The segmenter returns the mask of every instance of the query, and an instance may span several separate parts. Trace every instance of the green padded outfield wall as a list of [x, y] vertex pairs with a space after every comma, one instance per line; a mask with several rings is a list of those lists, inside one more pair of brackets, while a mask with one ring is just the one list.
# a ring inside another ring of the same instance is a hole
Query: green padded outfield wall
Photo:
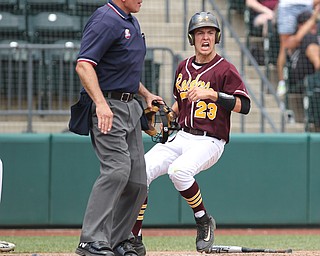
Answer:
[[[207, 208], [220, 225], [320, 225], [320, 219], [320, 157], [320, 134], [305, 134], [233, 134], [230, 142], [218, 163], [208, 170], [196, 176]], [[4, 165], [4, 171], [2, 201], [0, 205], [0, 227], [17, 226], [21, 227], [34, 226], [57, 226], [61, 227], [80, 226], [91, 188], [99, 172], [99, 163], [92, 149], [90, 138], [67, 133], [63, 134], [0, 134], [0, 156]], [[192, 211], [174, 188], [170, 179], [166, 175], [154, 181], [150, 187], [149, 200], [144, 222], [145, 226], [167, 226], [194, 225]], [[150, 149], [154, 144], [148, 136], [143, 136], [146, 151]]]
[[310, 151], [309, 158], [310, 170], [308, 184], [307, 186], [310, 186], [309, 193], [309, 213], [308, 211], [309, 217], [309, 224], [320, 224], [320, 134], [312, 134], [310, 137]]
[[[308, 193], [307, 192], [307, 166], [307, 155], [308, 151], [307, 144], [308, 135], [274, 134], [265, 134], [263, 135], [251, 134], [239, 136], [233, 136], [229, 144], [225, 147], [225, 151], [220, 160], [215, 166], [197, 177], [206, 206], [209, 211], [216, 219], [217, 223], [221, 223], [230, 225], [247, 224], [257, 225], [274, 224], [305, 224], [307, 221], [308, 205], [307, 200]], [[192, 215], [187, 205], [183, 203], [182, 219], [183, 223], [193, 223]]]
[[[85, 208], [93, 184], [99, 173], [99, 162], [93, 151], [89, 137], [66, 134], [54, 134], [52, 137], [52, 146], [51, 155], [52, 159], [51, 166], [51, 193], [50, 216], [50, 224], [63, 225], [79, 225], [82, 221]], [[178, 198], [177, 193], [172, 186], [163, 190], [160, 194], [163, 179], [167, 177], [162, 177], [155, 183], [155, 187], [150, 194], [150, 200], [157, 202], [153, 208], [148, 213], [149, 216], [157, 215], [157, 212], [163, 212], [162, 218], [152, 218], [151, 221], [146, 220], [146, 224], [174, 224], [178, 223]], [[144, 136], [145, 140], [144, 143], [146, 152], [155, 144], [150, 139], [150, 137]], [[158, 204], [158, 202], [165, 202], [171, 207], [171, 212], [164, 212], [163, 204]]]
[[39, 135], [33, 134], [0, 134], [0, 157], [3, 163], [3, 183], [2, 198], [0, 206], [0, 224], [17, 225], [29, 226], [30, 225], [47, 225], [49, 220], [50, 175], [49, 177], [50, 163], [50, 140], [51, 136], [48, 134]]
[[95, 180], [99, 174], [99, 163], [91, 145], [89, 136], [79, 136], [67, 134], [52, 134], [51, 160], [51, 190], [50, 213], [50, 224], [62, 225], [78, 225], [82, 223], [85, 207], [90, 194], [91, 189]]
[[[165, 176], [160, 177], [151, 183], [148, 198], [148, 205], [147, 209], [145, 213], [144, 221], [144, 225], [177, 225], [177, 223], [180, 223], [180, 198], [178, 193], [173, 186], [172, 182], [168, 177], [168, 175], [163, 175]], [[155, 144], [148, 135], [143, 134], [143, 136], [145, 151], [146, 152], [155, 145]]]
[[[50, 216], [50, 223], [61, 226], [66, 225], [78, 225], [82, 223], [83, 216], [92, 185], [99, 174], [99, 162], [93, 151], [89, 137], [70, 134], [52, 134], [51, 167], [51, 193]], [[168, 224], [175, 224], [179, 222], [178, 217], [178, 198], [177, 193], [172, 186], [161, 191], [162, 181], [163, 177], [155, 184], [155, 188], [150, 194], [150, 200], [156, 202], [155, 206], [148, 213], [149, 216], [157, 215], [157, 212], [162, 212], [162, 218], [151, 218], [151, 223], [146, 219], [146, 223], [159, 225]], [[150, 137], [144, 136], [144, 140], [145, 150], [149, 150], [154, 144], [150, 139]], [[171, 208], [171, 212], [164, 211], [163, 203], [157, 203], [165, 201]]]

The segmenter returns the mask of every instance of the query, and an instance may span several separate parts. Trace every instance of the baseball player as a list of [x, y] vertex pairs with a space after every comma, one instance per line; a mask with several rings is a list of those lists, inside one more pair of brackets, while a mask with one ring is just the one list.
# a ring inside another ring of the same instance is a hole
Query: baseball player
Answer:
[[[216, 53], [215, 46], [220, 40], [220, 28], [216, 18], [211, 12], [201, 12], [193, 15], [188, 25], [188, 36], [190, 44], [194, 46], [195, 55], [186, 59], [180, 63], [176, 71], [174, 86], [174, 97], [176, 101], [171, 108], [177, 116], [181, 129], [176, 135], [174, 139], [164, 144], [158, 143], [149, 151], [145, 155], [147, 174], [147, 181], [148, 187], [153, 180], [162, 175], [168, 174], [174, 185], [193, 211], [197, 229], [196, 246], [197, 252], [208, 252], [214, 241], [215, 220], [208, 212], [205, 207], [199, 186], [195, 178], [197, 174], [213, 166], [219, 159], [223, 153], [225, 144], [229, 143], [230, 117], [232, 111], [248, 115], [250, 108], [250, 100], [245, 86], [236, 68], [225, 59]], [[144, 212], [147, 205], [147, 198], [141, 209], [135, 225], [132, 231], [135, 237], [134, 246], [139, 255], [145, 255], [146, 251], [142, 241], [141, 230]]]

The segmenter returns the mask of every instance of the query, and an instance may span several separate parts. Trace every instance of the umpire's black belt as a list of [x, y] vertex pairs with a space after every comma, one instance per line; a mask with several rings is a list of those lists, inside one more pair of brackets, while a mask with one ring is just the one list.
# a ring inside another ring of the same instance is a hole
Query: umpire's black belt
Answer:
[[183, 127], [182, 129], [183, 131], [194, 135], [207, 136], [215, 138], [219, 140], [222, 140], [216, 136], [205, 131], [199, 130], [200, 129], [195, 129], [187, 127]]
[[118, 92], [114, 91], [111, 92], [103, 91], [103, 95], [107, 98], [119, 100], [123, 102], [128, 102], [132, 100], [134, 98], [135, 94], [133, 93]]

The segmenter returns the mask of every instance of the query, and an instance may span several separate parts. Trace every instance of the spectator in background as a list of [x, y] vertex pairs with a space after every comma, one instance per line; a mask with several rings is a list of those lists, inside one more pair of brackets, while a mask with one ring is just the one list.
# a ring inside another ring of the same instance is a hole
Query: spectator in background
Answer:
[[279, 0], [278, 9], [278, 17], [277, 21], [278, 25], [278, 31], [280, 39], [280, 47], [277, 62], [278, 79], [279, 79], [277, 90], [278, 97], [284, 96], [287, 90], [284, 80], [283, 73], [283, 68], [286, 62], [286, 58], [285, 43], [289, 37], [289, 36], [294, 34], [296, 30], [297, 24], [297, 19], [298, 15], [305, 11], [311, 11], [314, 6], [320, 3], [320, 0]]
[[276, 11], [278, 3], [278, 0], [246, 0], [246, 5], [250, 10], [253, 16], [252, 22], [254, 27], [258, 27], [262, 26], [262, 30], [263, 36], [266, 36], [267, 34], [268, 29], [267, 24], [268, 26], [268, 21], [271, 20], [275, 25], [276, 17]]
[[290, 57], [291, 67], [289, 73], [289, 84], [296, 84], [300, 81], [303, 80], [306, 75], [314, 73], [316, 71], [320, 70], [320, 47], [318, 37], [317, 17], [320, 12], [320, 4], [317, 4], [313, 12], [309, 11], [306, 11], [300, 14], [297, 19], [297, 30], [295, 34], [288, 37], [284, 43], [284, 47], [287, 51]]

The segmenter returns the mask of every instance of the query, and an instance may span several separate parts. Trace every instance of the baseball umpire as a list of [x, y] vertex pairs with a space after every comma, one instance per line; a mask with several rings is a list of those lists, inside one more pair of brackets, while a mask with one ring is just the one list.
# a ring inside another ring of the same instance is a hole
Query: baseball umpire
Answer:
[[162, 98], [149, 92], [140, 82], [146, 49], [145, 40], [140, 28], [138, 20], [131, 13], [139, 12], [142, 0], [110, 0], [107, 4], [97, 9], [89, 19], [84, 29], [76, 69], [83, 86], [82, 95], [92, 99], [89, 117], [91, 124], [90, 131], [92, 144], [100, 163], [100, 174], [93, 186], [84, 217], [79, 244], [75, 252], [82, 256], [137, 256], [128, 239], [142, 204], [147, 194], [147, 184], [140, 118], [142, 113], [142, 108], [134, 98], [135, 94], [139, 92], [145, 99], [147, 104], [151, 109], [153, 100], [162, 101]]
[[[193, 211], [197, 228], [196, 247], [197, 252], [209, 252], [214, 240], [215, 220], [206, 210], [198, 184], [194, 177], [199, 173], [213, 166], [219, 159], [223, 153], [225, 144], [229, 143], [230, 119], [232, 111], [244, 114], [248, 114], [250, 110], [250, 100], [245, 86], [235, 66], [216, 53], [215, 46], [220, 40], [220, 28], [216, 17], [211, 12], [202, 12], [193, 14], [188, 27], [188, 40], [195, 50], [195, 55], [186, 59], [180, 63], [176, 71], [173, 94], [176, 101], [171, 108], [177, 116], [181, 130], [177, 133], [175, 138], [164, 144], [158, 143], [149, 151], [145, 155], [148, 187], [151, 182], [161, 175], [168, 174], [175, 187], [186, 201]], [[133, 230], [135, 238], [134, 247], [140, 256], [145, 255], [146, 251], [142, 241], [142, 235], [141, 230], [144, 212], [147, 206], [147, 198], [143, 205]]]

